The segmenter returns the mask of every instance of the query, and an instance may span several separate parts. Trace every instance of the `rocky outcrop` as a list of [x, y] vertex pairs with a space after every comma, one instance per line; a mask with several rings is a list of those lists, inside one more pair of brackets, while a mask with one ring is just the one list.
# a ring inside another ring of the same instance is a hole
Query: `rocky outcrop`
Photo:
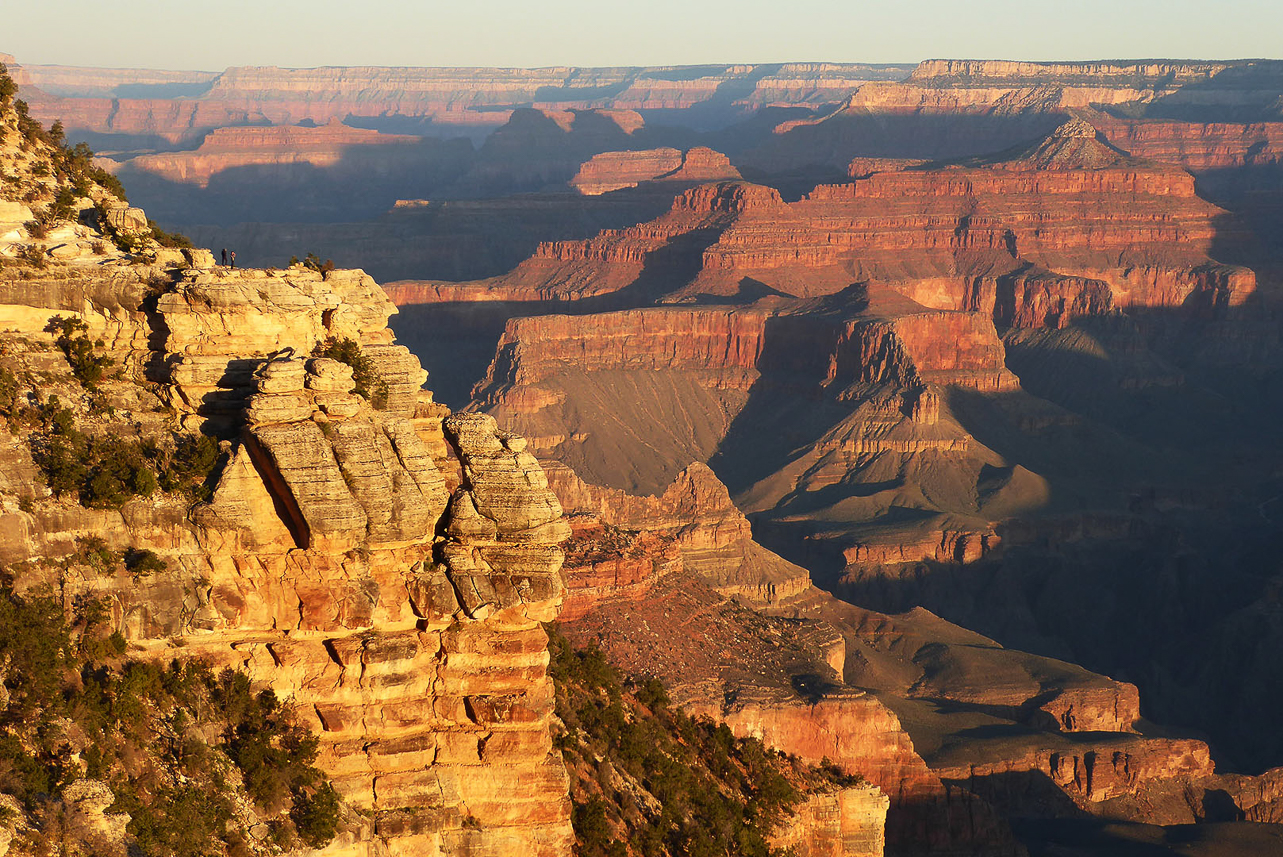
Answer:
[[[445, 852], [562, 854], [569, 842], [565, 773], [549, 739], [552, 695], [542, 623], [555, 617], [562, 598], [560, 541], [568, 534], [557, 503], [520, 438], [500, 433], [490, 418], [463, 415], [446, 421], [446, 435], [463, 468], [460, 485], [452, 493], [433, 456], [441, 431], [425, 431], [423, 409], [391, 397], [384, 412], [352, 393], [351, 369], [330, 359], [271, 359], [254, 372], [243, 434], [209, 504], [194, 513], [204, 553], [181, 560], [209, 582], [198, 591], [190, 618], [165, 631], [184, 634], [195, 652], [241, 665], [294, 701], [322, 736], [322, 764], [350, 803], [374, 812], [369, 836], [394, 853], [426, 848]], [[232, 336], [204, 339], [201, 332], [244, 324], [244, 336], [274, 317], [270, 306], [224, 282], [223, 289], [172, 295], [162, 308], [176, 342], [236, 347]], [[284, 311], [277, 328], [257, 331], [262, 346], [279, 346], [286, 335], [325, 335], [321, 312], [373, 340], [386, 305], [373, 304], [362, 329], [358, 307], [344, 300], [342, 277], [332, 283], [315, 280], [296, 298], [296, 316]], [[391, 387], [399, 382], [393, 360], [374, 364]], [[289, 295], [285, 283], [258, 283]], [[156, 615], [147, 624], [169, 624]]]
[[237, 421], [242, 405], [255, 387], [254, 374], [270, 355], [306, 355], [328, 340], [350, 339], [359, 344], [388, 384], [388, 411], [407, 418], [415, 417], [419, 390], [427, 376], [405, 347], [395, 345], [385, 322], [395, 310], [375, 282], [361, 271], [332, 271], [326, 274], [299, 267], [282, 270], [232, 270], [221, 268], [191, 269], [172, 290], [159, 297], [158, 310], [164, 321], [165, 341], [164, 368], [169, 400], [180, 411], [201, 419], [219, 418], [224, 425]]
[[[290, 702], [296, 719], [320, 738], [318, 762], [347, 803], [361, 811], [331, 848], [336, 854], [568, 855], [572, 841], [566, 771], [551, 741], [553, 695], [543, 623], [556, 618], [564, 595], [561, 543], [569, 533], [558, 502], [522, 438], [499, 430], [492, 417], [450, 416], [420, 387], [427, 375], [384, 325], [393, 308], [373, 282], [359, 271], [234, 271], [199, 265], [177, 268], [155, 302], [133, 304], [131, 279], [115, 292], [125, 347], [152, 351], [131, 369], [163, 372], [163, 392], [192, 426], [221, 433], [223, 456], [209, 500], [197, 504], [160, 494], [116, 510], [83, 509], [39, 496], [32, 512], [13, 507], [6, 463], [3, 548], [17, 560], [63, 557], [90, 533], [113, 547], [154, 550], [166, 566], [145, 579], [28, 562], [23, 588], [55, 584], [67, 599], [98, 598], [136, 656], [168, 662], [177, 656], [235, 668]], [[93, 784], [66, 790], [67, 818], [118, 843], [126, 817], [101, 812], [113, 799]], [[357, 395], [351, 365], [308, 354], [329, 337], [353, 339], [367, 358], [371, 387], [386, 387], [387, 397]], [[106, 295], [118, 283], [82, 273], [79, 295]], [[130, 380], [104, 380], [106, 401], [126, 402]], [[171, 426], [152, 401], [136, 418]], [[21, 538], [9, 539], [13, 521], [23, 524]], [[100, 842], [93, 853], [114, 853]]]
[[741, 179], [740, 174], [724, 155], [704, 147], [696, 147], [685, 152], [670, 148], [642, 151], [608, 152], [597, 155], [582, 166], [569, 184], [584, 195], [597, 195], [652, 182], [686, 182], [694, 184]]
[[[680, 472], [661, 496], [635, 496], [619, 490], [586, 483], [565, 465], [552, 459], [544, 464], [552, 488], [565, 508], [587, 516], [614, 531], [628, 533], [629, 542], [649, 542], [675, 546], [681, 567], [692, 571], [725, 596], [760, 605], [783, 604], [810, 587], [809, 571], [786, 561], [754, 543], [748, 520], [735, 508], [725, 487], [707, 466], [696, 461]], [[572, 614], [583, 612], [603, 597], [633, 597], [676, 567], [656, 561], [651, 569], [642, 564], [611, 592], [601, 585], [591, 552], [576, 563], [568, 563], [572, 596], [567, 608]], [[613, 566], [616, 575], [635, 565]]]
[[810, 795], [785, 824], [785, 829], [776, 832], [772, 839], [772, 847], [789, 850], [801, 857], [882, 857], [885, 845], [885, 819], [889, 800], [877, 788], [864, 785]]

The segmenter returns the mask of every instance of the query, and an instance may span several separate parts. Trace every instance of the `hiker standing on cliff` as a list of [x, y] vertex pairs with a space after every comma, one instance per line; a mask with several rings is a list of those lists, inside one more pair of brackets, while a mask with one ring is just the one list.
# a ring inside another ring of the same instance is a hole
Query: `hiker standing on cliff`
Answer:
[[230, 267], [235, 270], [236, 253], [233, 249], [230, 254]]
[[222, 248], [221, 253], [222, 265], [226, 266], [228, 262], [228, 252], [226, 248]]

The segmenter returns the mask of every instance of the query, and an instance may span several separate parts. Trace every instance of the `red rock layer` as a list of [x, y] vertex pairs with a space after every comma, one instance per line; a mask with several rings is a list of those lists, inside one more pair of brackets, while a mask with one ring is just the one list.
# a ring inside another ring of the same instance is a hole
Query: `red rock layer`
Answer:
[[595, 156], [582, 166], [569, 184], [584, 195], [597, 195], [615, 190], [634, 187], [646, 182], [657, 181], [701, 183], [741, 179], [740, 174], [725, 156], [708, 148], [696, 147], [684, 153], [677, 149], [667, 148], [639, 151], [606, 152]]
[[650, 371], [668, 369], [730, 370], [731, 374], [753, 373], [761, 353], [766, 313], [750, 311], [717, 309], [693, 311], [685, 309], [652, 308], [586, 316], [543, 316], [511, 319], [498, 345], [496, 357], [480, 387], [530, 385], [555, 376], [570, 367], [583, 370], [614, 368]]
[[[680, 472], [661, 496], [639, 496], [582, 481], [572, 470], [554, 459], [544, 462], [550, 486], [565, 509], [585, 515], [614, 529], [638, 534], [632, 539], [645, 539], [676, 547], [681, 567], [694, 572], [723, 595], [759, 605], [775, 605], [789, 601], [810, 587], [810, 573], [753, 543], [750, 523], [733, 503], [726, 488], [706, 465], [696, 461]], [[580, 615], [605, 596], [596, 581], [599, 571], [591, 561], [592, 568], [580, 573], [573, 552], [567, 563], [570, 616]], [[655, 565], [650, 575], [644, 566], [608, 567], [605, 571], [627, 575], [628, 582], [621, 591], [627, 597], [635, 597], [635, 590], [653, 584], [659, 576], [677, 570], [679, 566]]]
[[1237, 123], [1208, 123], [1173, 121], [1157, 119], [1120, 119], [1101, 113], [1091, 113], [1090, 120], [1114, 145], [1138, 157], [1177, 164], [1196, 173], [1211, 170], [1278, 164], [1283, 160], [1283, 122]]
[[[449, 301], [486, 300], [536, 301], [577, 299], [618, 292], [635, 283], [649, 264], [661, 267], [673, 264], [672, 260], [656, 261], [657, 251], [674, 251], [673, 245], [682, 242], [678, 262], [687, 261], [686, 244], [724, 228], [741, 211], [754, 206], [780, 204], [779, 193], [770, 188], [739, 182], [726, 182], [689, 188], [675, 199], [671, 210], [657, 219], [624, 229], [609, 229], [588, 240], [541, 242], [534, 253], [508, 274], [466, 284], [410, 281], [393, 284], [389, 293], [398, 304]], [[654, 294], [639, 296], [639, 303], [648, 303], [669, 288], [681, 284], [683, 274], [675, 273], [671, 281], [662, 279]]]
[[[398, 300], [445, 299], [571, 299], [620, 291], [641, 280], [662, 255], [674, 274], [670, 281], [657, 270], [640, 301], [740, 295], [747, 284], [805, 298], [833, 294], [858, 283], [888, 286], [926, 307], [984, 312], [1006, 327], [1062, 326], [1076, 316], [1108, 312], [1113, 307], [1186, 305], [1196, 309], [1241, 304], [1255, 288], [1255, 274], [1247, 268], [1218, 264], [1208, 255], [1217, 242], [1237, 240], [1224, 211], [1196, 197], [1193, 176], [1177, 167], [1132, 159], [1099, 141], [1092, 125], [1074, 119], [1042, 141], [1001, 160], [978, 160], [962, 166], [876, 172], [845, 185], [821, 185], [801, 201], [786, 204], [773, 189], [737, 182], [704, 185], [682, 194], [667, 215], [629, 229], [604, 231], [590, 240], [546, 243], [508, 275], [468, 285], [428, 284], [398, 293]], [[700, 259], [695, 277], [672, 261], [698, 253]]]
[[[701, 274], [685, 292], [733, 293], [745, 276], [782, 291], [803, 296], [831, 293], [858, 281], [886, 282], [931, 307], [993, 311], [1001, 303], [1008, 323], [1041, 324], [1062, 314], [1100, 310], [1106, 302], [1104, 282], [1115, 305], [1177, 306], [1194, 294], [1208, 293], [1214, 303], [1240, 303], [1255, 287], [1250, 270], [1214, 264], [1207, 254], [1220, 235], [1225, 213], [1195, 196], [1193, 178], [1177, 168], [1126, 164], [1100, 169], [1031, 169], [1022, 163], [876, 173], [847, 185], [821, 186], [799, 203], [745, 209], [704, 253]], [[1019, 273], [1023, 263], [1070, 278], [1051, 284], [1046, 279], [1000, 280]], [[1040, 302], [1037, 289], [1049, 292]]]
[[1005, 352], [991, 320], [980, 313], [937, 311], [906, 314], [887, 320], [849, 320], [832, 353], [826, 383], [840, 389], [855, 383], [891, 384], [903, 387], [915, 387], [957, 385], [981, 390], [998, 391], [1017, 388], [1019, 380], [1005, 368]]

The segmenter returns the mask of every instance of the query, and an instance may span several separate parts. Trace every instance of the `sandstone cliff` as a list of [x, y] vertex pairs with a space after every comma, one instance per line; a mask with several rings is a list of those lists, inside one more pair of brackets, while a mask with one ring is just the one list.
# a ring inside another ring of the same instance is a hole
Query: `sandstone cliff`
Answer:
[[[115, 336], [117, 353], [142, 352], [131, 364], [164, 373], [166, 398], [193, 423], [224, 433], [225, 462], [210, 497], [185, 516], [178, 497], [133, 501], [119, 512], [87, 510], [39, 494], [24, 511], [4, 497], [6, 544], [11, 560], [55, 559], [73, 549], [76, 535], [96, 531], [109, 545], [156, 551], [168, 569], [139, 584], [56, 563], [21, 586], [57, 585], [66, 599], [100, 598], [137, 657], [168, 660], [177, 655], [235, 667], [290, 701], [297, 718], [321, 737], [320, 764], [349, 805], [367, 814], [335, 843], [334, 853], [567, 854], [571, 839], [565, 770], [551, 743], [552, 694], [545, 634], [540, 624], [556, 617], [563, 595], [560, 543], [568, 533], [559, 505], [521, 438], [498, 431], [493, 419], [479, 415], [450, 417], [420, 387], [426, 375], [384, 326], [392, 307], [361, 272], [263, 272], [188, 267], [149, 309], [124, 279], [98, 281], [97, 290], [116, 290], [119, 322], [132, 334]], [[334, 335], [358, 341], [387, 394], [379, 409], [355, 393], [352, 367], [310, 354], [313, 345]], [[11, 522], [25, 535], [9, 539]]]

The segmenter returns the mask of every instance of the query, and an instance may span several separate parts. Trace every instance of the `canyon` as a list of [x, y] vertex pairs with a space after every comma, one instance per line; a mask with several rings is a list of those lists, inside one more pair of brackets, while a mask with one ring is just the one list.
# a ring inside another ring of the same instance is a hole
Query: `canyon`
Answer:
[[[17, 67], [34, 113], [95, 144], [153, 217], [267, 270], [227, 271], [202, 252], [154, 249], [147, 267], [96, 259], [84, 223], [54, 237], [77, 275], [5, 277], [0, 321], [32, 373], [59, 362], [42, 327], [52, 312], [78, 311], [122, 365], [133, 366], [182, 428], [222, 437], [226, 463], [209, 499], [188, 516], [159, 500], [95, 512], [29, 490], [39, 471], [16, 436], [5, 441], [4, 562], [70, 556], [87, 532], [158, 552], [174, 569], [136, 586], [73, 566], [32, 580], [105, 598], [138, 657], [191, 656], [235, 666], [278, 690], [322, 740], [318, 763], [361, 816], [334, 853], [570, 853], [574, 811], [558, 751], [544, 621], [638, 679], [658, 679], [680, 708], [859, 783], [809, 800], [778, 842], [809, 854], [1088, 854], [1142, 837], [1160, 853], [1267, 853], [1283, 821], [1283, 748], [1272, 722], [1280, 699], [1278, 386], [1283, 65], [1272, 62], [1021, 63], [938, 60], [911, 66], [782, 65], [665, 69], [233, 69], [221, 74]], [[338, 337], [358, 342], [387, 394], [384, 408], [357, 394], [351, 369], [312, 352]], [[16, 199], [0, 225], [0, 253], [31, 243]], [[340, 264], [323, 272], [283, 261], [308, 251]], [[119, 208], [115, 220], [143, 229], [140, 209]]]

